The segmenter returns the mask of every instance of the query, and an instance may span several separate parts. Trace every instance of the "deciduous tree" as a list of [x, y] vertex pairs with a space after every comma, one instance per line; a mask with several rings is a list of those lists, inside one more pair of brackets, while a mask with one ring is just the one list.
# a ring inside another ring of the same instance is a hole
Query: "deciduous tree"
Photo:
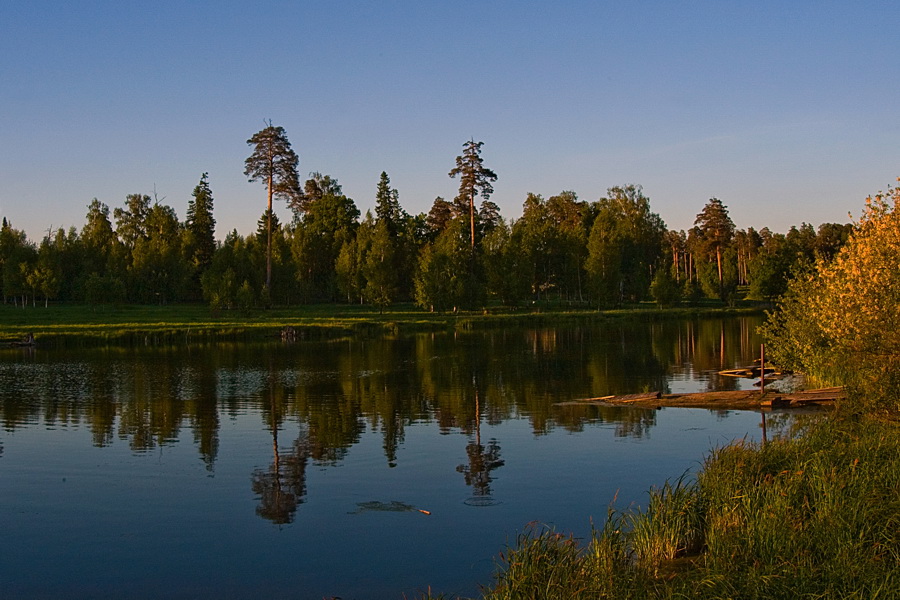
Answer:
[[659, 266], [665, 245], [665, 225], [660, 217], [651, 211], [649, 199], [644, 195], [639, 185], [609, 188], [607, 197], [597, 202], [597, 213], [588, 242], [588, 254], [586, 268], [596, 300], [599, 305], [615, 304], [624, 300], [639, 301], [648, 295], [653, 271]]
[[850, 387], [853, 404], [857, 409], [892, 412], [895, 416], [900, 410], [900, 271], [897, 267], [900, 262], [900, 188], [891, 188], [868, 199], [862, 217], [847, 244], [832, 262], [818, 261], [816, 273], [795, 279], [764, 329], [773, 359], [783, 366], [821, 376]]

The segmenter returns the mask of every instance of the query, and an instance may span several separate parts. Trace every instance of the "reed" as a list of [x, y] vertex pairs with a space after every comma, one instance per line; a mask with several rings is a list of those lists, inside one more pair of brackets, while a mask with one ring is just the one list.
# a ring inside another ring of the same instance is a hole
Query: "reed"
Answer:
[[629, 545], [634, 557], [635, 563], [655, 576], [659, 574], [661, 568], [677, 558], [698, 553], [703, 544], [704, 526], [704, 508], [701, 504], [702, 498], [694, 484], [686, 482], [684, 475], [674, 483], [667, 482], [660, 488], [650, 490], [646, 512], [630, 513], [626, 515], [626, 521], [630, 523]]

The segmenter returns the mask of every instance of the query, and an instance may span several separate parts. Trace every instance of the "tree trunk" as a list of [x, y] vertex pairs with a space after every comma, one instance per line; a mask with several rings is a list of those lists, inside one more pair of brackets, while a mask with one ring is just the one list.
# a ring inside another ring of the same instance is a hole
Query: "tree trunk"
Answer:
[[474, 252], [475, 240], [475, 231], [474, 208], [474, 194], [475, 193], [471, 194], [469, 199], [470, 209], [470, 220], [471, 242], [471, 246]]
[[717, 245], [716, 249], [717, 255], [717, 265], [718, 269], [719, 287], [721, 291], [723, 287], [722, 257], [721, 254], [721, 246]]
[[270, 170], [268, 180], [268, 200], [267, 223], [267, 242], [266, 265], [266, 287], [271, 295], [271, 277], [272, 263], [271, 258], [272, 236], [272, 211], [273, 189], [273, 175], [271, 169]]

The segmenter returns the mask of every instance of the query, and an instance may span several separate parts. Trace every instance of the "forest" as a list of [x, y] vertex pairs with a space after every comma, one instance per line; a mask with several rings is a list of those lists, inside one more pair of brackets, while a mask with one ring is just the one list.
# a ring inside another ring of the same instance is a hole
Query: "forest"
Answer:
[[[817, 261], [830, 261], [846, 242], [854, 226], [827, 222], [816, 228], [806, 222], [784, 233], [735, 227], [722, 200], [712, 197], [702, 206], [690, 231], [671, 231], [652, 208], [640, 185], [628, 184], [609, 188], [606, 196], [594, 201], [581, 200], [573, 190], [547, 197], [528, 193], [519, 219], [504, 219], [490, 198], [497, 175], [483, 164], [481, 142], [467, 141], [448, 176], [459, 179], [459, 194], [451, 200], [436, 197], [428, 213], [407, 214], [386, 171], [374, 183], [374, 211], [362, 215], [354, 200], [344, 195], [338, 179], [315, 171], [301, 184], [297, 158], [282, 127], [268, 126], [246, 141], [254, 150], [245, 163], [247, 179], [264, 183], [269, 201], [250, 236], [231, 231], [222, 241], [215, 238], [214, 196], [207, 173], [201, 175], [181, 221], [174, 208], [143, 194], [127, 195], [123, 206], [112, 209], [96, 199], [89, 203], [83, 227], [51, 231], [37, 244], [5, 217], [0, 228], [0, 294], [4, 303], [23, 308], [58, 302], [90, 304], [205, 302], [215, 311], [319, 303], [363, 303], [382, 308], [398, 302], [414, 302], [427, 311], [473, 310], [495, 305], [519, 306], [547, 300], [603, 309], [652, 299], [662, 306], [713, 298], [731, 304], [741, 295], [770, 303], [783, 294], [791, 277], [812, 269]], [[281, 223], [273, 209], [273, 198], [285, 202], [293, 214], [290, 223]]]

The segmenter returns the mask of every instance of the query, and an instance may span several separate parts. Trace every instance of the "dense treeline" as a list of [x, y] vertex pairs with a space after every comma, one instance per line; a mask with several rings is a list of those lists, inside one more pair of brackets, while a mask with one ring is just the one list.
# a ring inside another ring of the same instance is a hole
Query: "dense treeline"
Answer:
[[[528, 193], [520, 219], [506, 221], [490, 198], [497, 175], [482, 164], [480, 142], [468, 141], [449, 176], [460, 178], [459, 194], [451, 201], [436, 197], [429, 212], [411, 216], [401, 207], [399, 194], [384, 171], [374, 187], [374, 211], [363, 215], [334, 177], [313, 172], [302, 186], [296, 174], [297, 160], [281, 128], [269, 126], [248, 141], [255, 149], [244, 173], [267, 184], [270, 200], [253, 233], [245, 237], [235, 230], [216, 242], [212, 192], [206, 173], [195, 187], [183, 222], [173, 208], [140, 193], [127, 196], [123, 207], [113, 209], [95, 199], [89, 204], [84, 227], [51, 232], [37, 245], [4, 218], [0, 232], [0, 294], [6, 303], [22, 306], [59, 301], [91, 303], [205, 301], [215, 310], [324, 302], [354, 302], [385, 306], [398, 301], [414, 301], [427, 310], [473, 309], [496, 303], [511, 306], [548, 299], [607, 308], [651, 298], [663, 305], [709, 297], [732, 303], [740, 286], [748, 286], [750, 298], [773, 300], [783, 293], [791, 275], [813, 265], [817, 258], [831, 259], [846, 241], [852, 225], [827, 223], [817, 229], [806, 223], [784, 234], [735, 228], [725, 205], [716, 197], [706, 202], [690, 231], [669, 231], [638, 185], [612, 187], [599, 201], [581, 201], [574, 191], [563, 191], [548, 198]], [[294, 218], [281, 224], [271, 207], [273, 197], [287, 201]]]

